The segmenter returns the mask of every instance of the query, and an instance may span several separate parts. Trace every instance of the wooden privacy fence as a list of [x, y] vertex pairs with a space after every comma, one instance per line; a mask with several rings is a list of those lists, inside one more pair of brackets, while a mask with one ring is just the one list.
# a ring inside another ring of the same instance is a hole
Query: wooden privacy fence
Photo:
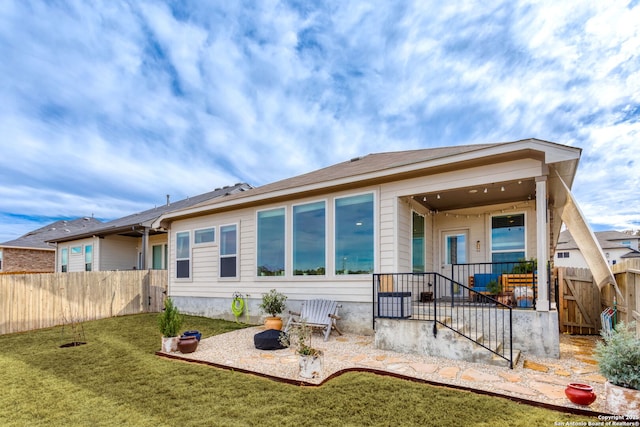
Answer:
[[163, 270], [115, 271], [4, 275], [0, 275], [0, 334], [5, 334], [55, 326], [70, 323], [145, 312], [160, 312], [163, 306], [163, 294], [167, 288], [167, 272]]
[[635, 320], [637, 323], [636, 330], [640, 336], [640, 259], [628, 259], [611, 267], [619, 288], [625, 299], [620, 299], [612, 286], [606, 286], [600, 291], [594, 282], [590, 270], [563, 267], [557, 269], [559, 296], [559, 316], [560, 332], [575, 334], [599, 334], [601, 327], [600, 313], [607, 307], [617, 307], [617, 321], [628, 323]]

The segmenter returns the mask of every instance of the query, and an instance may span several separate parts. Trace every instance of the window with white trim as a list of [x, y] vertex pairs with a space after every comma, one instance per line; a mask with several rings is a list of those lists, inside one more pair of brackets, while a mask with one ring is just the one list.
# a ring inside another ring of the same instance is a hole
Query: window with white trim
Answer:
[[492, 262], [496, 263], [501, 262], [517, 262], [526, 258], [525, 253], [526, 236], [525, 227], [525, 214], [511, 214], [509, 215], [493, 216], [491, 220], [492, 223], [491, 238]]
[[335, 273], [339, 275], [364, 274], [372, 273], [374, 266], [374, 198], [372, 192], [360, 195], [336, 198], [334, 204], [335, 213], [334, 217], [335, 227], [334, 231], [335, 253]]
[[293, 275], [326, 275], [326, 204], [324, 201], [316, 202], [293, 206]]
[[176, 233], [176, 278], [190, 278], [190, 232], [186, 232], [180, 232]]
[[285, 208], [278, 208], [257, 212], [257, 276], [283, 276], [285, 271]]
[[194, 230], [194, 245], [209, 243], [215, 243], [215, 227], [210, 228], [200, 229]]
[[237, 256], [238, 240], [237, 225], [234, 224], [230, 225], [220, 226], [220, 241], [219, 245], [220, 249], [220, 261], [219, 274], [221, 278], [237, 277]]
[[93, 249], [92, 245], [85, 245], [85, 271], [92, 271], [93, 252], [92, 248]]
[[67, 272], [68, 270], [68, 255], [69, 249], [67, 248], [62, 248], [61, 251], [61, 258], [60, 256], [61, 262], [61, 272]]

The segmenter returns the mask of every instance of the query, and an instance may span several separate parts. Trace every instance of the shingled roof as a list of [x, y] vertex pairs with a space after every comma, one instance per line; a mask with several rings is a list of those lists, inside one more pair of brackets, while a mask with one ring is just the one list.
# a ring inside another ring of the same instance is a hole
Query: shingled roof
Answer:
[[91, 229], [90, 231], [71, 233], [67, 235], [49, 239], [50, 242], [58, 242], [74, 240], [94, 235], [106, 235], [130, 232], [139, 227], [149, 227], [151, 223], [163, 214], [169, 212], [190, 207], [209, 200], [249, 190], [253, 188], [251, 185], [244, 183], [236, 183], [238, 184], [217, 188], [213, 191], [202, 194], [159, 206], [123, 217], [104, 223], [97, 227]]
[[518, 141], [463, 145], [390, 152], [375, 153], [355, 158], [307, 173], [257, 187], [245, 192], [222, 199], [211, 200], [182, 210], [176, 210], [161, 217], [161, 222], [168, 218], [193, 215], [199, 212], [234, 205], [263, 203], [268, 200], [276, 200], [282, 197], [291, 197], [297, 194], [310, 194], [314, 191], [327, 191], [352, 186], [357, 182], [365, 185], [386, 180], [406, 178], [429, 171], [434, 174], [441, 168], [451, 167], [453, 158], [460, 162], [467, 161], [479, 164], [489, 158], [494, 159], [498, 156], [519, 150], [530, 151], [530, 143], [541, 144], [565, 149], [567, 147], [551, 142], [532, 138]]
[[20, 237], [0, 244], [0, 247], [14, 247], [19, 248], [42, 249], [54, 250], [55, 249], [46, 242], [56, 239], [79, 233], [83, 233], [101, 226], [102, 222], [92, 217], [84, 217], [73, 220], [59, 220], [36, 230], [31, 231]]

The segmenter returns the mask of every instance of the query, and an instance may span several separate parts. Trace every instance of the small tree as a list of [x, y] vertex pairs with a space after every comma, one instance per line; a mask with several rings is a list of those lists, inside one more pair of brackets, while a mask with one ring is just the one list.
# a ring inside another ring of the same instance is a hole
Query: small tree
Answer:
[[275, 289], [271, 289], [268, 293], [262, 295], [262, 301], [259, 307], [262, 311], [269, 314], [273, 317], [277, 316], [283, 312], [286, 306], [285, 303], [287, 299], [285, 295], [279, 292]]
[[164, 308], [158, 319], [159, 328], [163, 336], [168, 338], [178, 336], [183, 320], [182, 316], [174, 305], [172, 300], [169, 297], [164, 300]]

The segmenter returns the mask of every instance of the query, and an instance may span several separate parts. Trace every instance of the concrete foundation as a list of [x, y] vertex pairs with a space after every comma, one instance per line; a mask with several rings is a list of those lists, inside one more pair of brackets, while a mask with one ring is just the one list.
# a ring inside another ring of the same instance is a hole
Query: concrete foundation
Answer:
[[[214, 298], [171, 296], [173, 301], [180, 311], [185, 314], [235, 321], [236, 319], [231, 310], [232, 298]], [[356, 334], [367, 335], [373, 335], [372, 308], [372, 303], [337, 302], [340, 306], [338, 313], [341, 318], [337, 323], [339, 328], [343, 331]], [[256, 298], [247, 298], [245, 302], [245, 312], [238, 318], [240, 322], [259, 325], [263, 323], [265, 316], [261, 311], [259, 307], [262, 299]], [[302, 301], [287, 299], [286, 304], [286, 310], [281, 316], [285, 324], [289, 316], [288, 311], [300, 312]]]
[[[425, 321], [385, 319], [376, 319], [376, 346], [400, 352], [434, 355], [442, 357], [454, 358], [461, 352], [472, 351], [466, 348], [454, 349], [442, 333], [439, 339], [433, 339], [433, 322]], [[522, 310], [514, 309], [513, 314], [513, 348], [527, 354], [546, 357], [559, 358], [559, 328], [557, 311], [539, 312], [532, 310]], [[201, 316], [235, 321], [236, 319], [231, 310], [232, 298], [211, 298], [175, 296], [171, 298], [182, 313]], [[345, 332], [366, 335], [373, 335], [373, 308], [371, 303], [340, 302], [338, 327]], [[245, 311], [239, 318], [240, 322], [251, 324], [262, 324], [266, 315], [259, 310], [260, 298], [247, 298]], [[285, 325], [289, 316], [288, 311], [299, 311], [302, 300], [286, 300], [287, 309], [282, 315]]]

